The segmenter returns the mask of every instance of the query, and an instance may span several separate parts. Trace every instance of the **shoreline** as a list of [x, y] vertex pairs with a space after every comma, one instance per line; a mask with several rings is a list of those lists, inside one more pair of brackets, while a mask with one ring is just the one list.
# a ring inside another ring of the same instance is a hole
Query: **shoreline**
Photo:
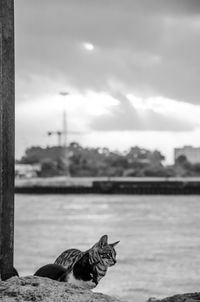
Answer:
[[162, 178], [156, 177], [142, 178], [104, 177], [73, 178], [62, 176], [60, 177], [44, 178], [22, 179], [16, 179], [15, 184], [15, 194], [26, 194], [122, 194], [145, 195], [200, 195], [200, 178], [195, 177], [187, 178]]

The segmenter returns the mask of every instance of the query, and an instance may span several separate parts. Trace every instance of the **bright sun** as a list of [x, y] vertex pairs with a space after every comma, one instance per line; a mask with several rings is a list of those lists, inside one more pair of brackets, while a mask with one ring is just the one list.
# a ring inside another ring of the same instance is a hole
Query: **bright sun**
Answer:
[[83, 46], [87, 51], [93, 51], [94, 49], [94, 45], [91, 43], [85, 42], [84, 41]]

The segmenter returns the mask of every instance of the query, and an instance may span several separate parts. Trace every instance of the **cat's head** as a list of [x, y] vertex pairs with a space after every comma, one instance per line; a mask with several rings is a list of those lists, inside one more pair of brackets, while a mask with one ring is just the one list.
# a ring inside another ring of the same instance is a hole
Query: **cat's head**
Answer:
[[92, 248], [94, 250], [98, 253], [104, 265], [109, 267], [110, 266], [114, 265], [116, 262], [116, 252], [114, 247], [119, 243], [119, 241], [112, 243], [109, 244], [108, 241], [108, 237], [107, 235], [103, 235], [100, 239]]

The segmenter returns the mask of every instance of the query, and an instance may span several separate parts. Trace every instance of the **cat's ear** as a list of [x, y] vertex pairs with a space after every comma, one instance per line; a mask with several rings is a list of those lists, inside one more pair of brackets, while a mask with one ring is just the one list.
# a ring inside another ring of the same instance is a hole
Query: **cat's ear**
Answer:
[[98, 243], [99, 246], [102, 247], [103, 247], [108, 244], [108, 236], [107, 235], [103, 235], [100, 239]]
[[115, 242], [110, 244], [109, 245], [113, 247], [117, 245], [120, 241]]

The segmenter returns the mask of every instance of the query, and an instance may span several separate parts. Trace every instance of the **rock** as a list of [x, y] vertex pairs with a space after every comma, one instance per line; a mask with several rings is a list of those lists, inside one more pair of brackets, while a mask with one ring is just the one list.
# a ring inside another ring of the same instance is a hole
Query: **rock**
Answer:
[[176, 295], [162, 299], [151, 298], [146, 302], [200, 302], [200, 293], [198, 292], [194, 293], [189, 293]]
[[[45, 302], [108, 302], [123, 302], [115, 298], [101, 293], [96, 293], [67, 283], [59, 282], [46, 278], [39, 277], [35, 276], [30, 276], [26, 277], [13, 277], [6, 281], [0, 281], [0, 302], [22, 302], [26, 301]], [[200, 302], [200, 293], [190, 293], [177, 295], [169, 297], [162, 299], [151, 298], [146, 302]]]
[[0, 302], [21, 302], [25, 301], [56, 302], [97, 302], [95, 301], [104, 302], [121, 302], [117, 299], [100, 293], [96, 293], [67, 283], [59, 282], [46, 278], [32, 276], [26, 277], [13, 277], [6, 281], [0, 281]]

